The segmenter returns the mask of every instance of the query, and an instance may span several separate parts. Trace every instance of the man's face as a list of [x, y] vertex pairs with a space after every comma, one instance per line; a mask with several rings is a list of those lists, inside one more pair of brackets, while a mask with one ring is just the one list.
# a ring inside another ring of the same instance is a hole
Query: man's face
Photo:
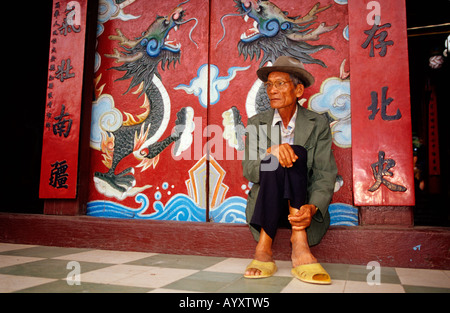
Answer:
[[277, 109], [285, 108], [295, 106], [297, 102], [297, 98], [299, 98], [303, 95], [304, 87], [302, 84], [295, 86], [292, 82], [288, 73], [280, 72], [273, 72], [269, 74], [267, 84], [272, 87], [266, 88], [267, 92], [270, 102], [272, 108]]

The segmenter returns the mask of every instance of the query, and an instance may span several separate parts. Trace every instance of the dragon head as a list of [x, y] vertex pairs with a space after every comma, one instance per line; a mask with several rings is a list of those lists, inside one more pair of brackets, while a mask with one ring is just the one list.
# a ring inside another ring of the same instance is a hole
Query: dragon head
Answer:
[[246, 22], [250, 18], [254, 19], [253, 28], [249, 29], [241, 35], [241, 40], [244, 42], [252, 42], [262, 37], [274, 37], [281, 31], [289, 30], [295, 27], [295, 24], [281, 12], [275, 5], [268, 1], [242, 0], [235, 0], [238, 11], [242, 14], [246, 14], [245, 18]]
[[174, 66], [180, 59], [181, 44], [175, 39], [169, 39], [169, 34], [172, 30], [177, 31], [180, 26], [193, 20], [197, 21], [189, 36], [191, 40], [191, 34], [198, 21], [194, 18], [185, 21], [183, 18], [185, 15], [185, 11], [181, 5], [189, 1], [189, 0], [180, 4], [166, 16], [157, 16], [153, 23], [148, 27], [146, 31], [142, 32], [141, 37], [131, 40], [124, 36], [120, 29], [116, 29], [117, 35], [108, 36], [110, 40], [117, 40], [124, 51], [119, 52], [118, 49], [114, 49], [114, 54], [106, 54], [107, 57], [116, 59], [116, 63], [123, 63], [122, 65], [112, 68], [118, 70], [127, 72], [118, 80], [132, 79], [127, 92], [133, 88], [143, 83], [143, 93], [149, 88], [154, 74], [158, 75], [157, 66], [160, 62], [163, 70], [173, 62]]
[[305, 16], [289, 17], [287, 12], [283, 11], [269, 0], [234, 0], [240, 16], [244, 16], [244, 20], [247, 22], [249, 18], [253, 19], [253, 27], [244, 32], [241, 36], [238, 46], [239, 52], [246, 58], [251, 56], [252, 60], [255, 56], [259, 59], [262, 51], [263, 55], [261, 66], [268, 61], [273, 62], [281, 55], [289, 55], [297, 58], [304, 63], [314, 63], [326, 66], [322, 61], [312, 58], [310, 54], [325, 48], [333, 48], [330, 46], [324, 45], [312, 46], [305, 41], [315, 41], [319, 39], [319, 35], [331, 31], [339, 25], [327, 26], [323, 22], [315, 29], [311, 28], [317, 18], [317, 14], [331, 7], [331, 5], [320, 7], [320, 3], [315, 4], [309, 12]]
[[183, 24], [183, 18], [185, 11], [180, 7], [176, 7], [168, 16], [157, 16], [155, 21], [150, 26], [139, 41], [140, 45], [145, 48], [146, 53], [151, 57], [156, 57], [160, 54], [162, 50], [167, 50], [173, 53], [180, 53], [181, 44], [174, 40], [169, 40], [169, 32], [173, 29], [177, 31], [179, 25]]

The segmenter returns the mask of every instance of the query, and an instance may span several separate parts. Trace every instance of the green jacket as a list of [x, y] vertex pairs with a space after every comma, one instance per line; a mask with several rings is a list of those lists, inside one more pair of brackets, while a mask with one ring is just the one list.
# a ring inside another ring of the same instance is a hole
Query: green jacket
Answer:
[[[318, 209], [307, 231], [309, 244], [314, 245], [319, 243], [329, 226], [329, 219], [328, 206], [332, 199], [337, 172], [337, 166], [331, 149], [332, 141], [331, 131], [327, 120], [324, 116], [306, 109], [298, 104], [298, 110], [294, 135], [294, 144], [305, 147], [307, 151], [308, 185], [307, 192], [307, 203], [315, 205]], [[265, 155], [266, 149], [281, 142], [279, 126], [271, 127], [275, 109], [270, 109], [252, 117], [248, 120], [245, 153], [242, 163], [244, 177], [254, 184], [248, 195], [246, 215], [248, 225], [251, 220], [259, 190], [259, 174], [261, 158]], [[253, 235], [258, 242], [260, 233], [251, 226], [250, 227]]]

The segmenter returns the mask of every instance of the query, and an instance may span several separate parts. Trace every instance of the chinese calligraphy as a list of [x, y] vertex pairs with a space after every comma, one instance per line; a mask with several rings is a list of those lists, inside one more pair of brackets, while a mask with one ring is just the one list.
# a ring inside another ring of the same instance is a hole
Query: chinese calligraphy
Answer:
[[378, 161], [372, 164], [371, 165], [372, 170], [374, 177], [376, 181], [368, 190], [372, 192], [376, 191], [383, 183], [389, 190], [393, 191], [404, 192], [408, 189], [403, 186], [395, 184], [385, 179], [384, 176], [393, 176], [393, 173], [389, 171], [391, 168], [395, 167], [396, 163], [394, 159], [385, 159], [385, 151], [379, 151], [378, 156]]
[[[387, 110], [387, 106], [391, 104], [391, 102], [395, 99], [391, 98], [386, 98], [387, 96], [388, 87], [387, 86], [383, 87], [382, 86], [381, 107], [381, 116], [382, 120], [389, 121], [398, 120], [403, 116], [398, 108], [397, 111], [395, 115], [388, 115], [386, 111]], [[374, 120], [376, 115], [380, 110], [378, 107], [378, 93], [372, 90], [371, 95], [371, 104], [367, 109], [373, 113], [369, 116], [369, 120]]]
[[74, 199], [77, 195], [77, 186], [79, 143], [79, 131], [82, 97], [84, 62], [85, 33], [87, 14], [87, 1], [67, 0], [53, 0], [53, 13], [50, 34], [50, 42], [44, 124], [45, 125], [43, 138], [39, 197], [44, 198]]
[[[385, 40], [388, 34], [385, 30], [377, 34], [378, 31], [385, 28], [390, 28], [391, 24], [389, 23], [379, 26], [375, 22], [370, 30], [363, 31], [368, 36], [365, 42], [360, 46], [365, 49], [370, 46], [370, 51], [369, 53], [370, 57], [375, 57], [374, 49], [381, 49], [379, 53], [380, 56], [383, 57], [387, 54], [387, 46], [391, 46], [395, 43], [392, 40], [386, 41]], [[379, 40], [377, 45], [374, 44], [375, 39]]]
[[49, 185], [53, 187], [58, 189], [63, 188], [68, 188], [68, 186], [66, 183], [68, 178], [68, 174], [66, 172], [68, 168], [68, 164], [65, 160], [61, 162], [58, 162], [58, 161], [53, 164], [51, 164], [52, 169], [50, 174]]
[[69, 114], [65, 112], [65, 106], [63, 103], [60, 115], [54, 118], [57, 122], [53, 124], [53, 132], [55, 135], [59, 135], [60, 137], [63, 135], [67, 138], [70, 133], [71, 128], [72, 124], [72, 119], [66, 119], [66, 117], [70, 115]]
[[70, 58], [66, 60], [63, 59], [61, 62], [61, 65], [57, 65], [58, 69], [55, 74], [55, 77], [61, 81], [62, 82], [64, 82], [65, 79], [69, 79], [70, 78], [75, 77], [75, 75], [74, 73], [70, 73], [70, 70], [74, 68], [71, 66], [71, 62]]
[[72, 21], [73, 18], [71, 12], [72, 12], [76, 11], [73, 9], [69, 11], [67, 9], [65, 12], [67, 16], [67, 18], [64, 18], [63, 23], [63, 25], [58, 29], [62, 35], [67, 36], [68, 33], [72, 32], [79, 33], [81, 29], [80, 28], [75, 26]]
[[352, 104], [352, 152], [353, 200], [355, 205], [364, 206], [381, 206], [414, 205], [414, 175], [411, 153], [411, 115], [408, 59], [401, 57], [408, 52], [406, 25], [406, 8], [405, 3], [387, 0], [368, 0], [366, 1], [348, 1], [348, 13], [350, 37], [349, 44], [351, 70]]
[[[57, 38], [61, 35], [65, 37], [70, 33], [80, 33], [81, 29], [80, 20], [80, 4], [76, 1], [70, 1], [63, 13], [65, 16], [61, 25], [58, 20], [61, 16], [61, 8], [63, 7], [60, 2], [55, 2], [53, 18], [54, 18], [51, 42], [51, 49], [50, 53], [48, 82], [47, 105], [48, 110], [52, 109], [56, 92], [58, 89], [54, 82], [59, 82], [63, 83], [67, 80], [75, 77], [74, 69], [71, 58], [61, 59], [60, 64], [54, 63], [59, 61], [57, 49], [58, 45], [58, 41], [64, 41], [64, 38]], [[60, 116], [55, 118], [58, 122], [53, 125], [53, 133], [56, 135], [67, 137], [70, 131], [72, 120], [63, 119], [69, 114], [64, 114], [65, 106], [62, 105], [63, 108]], [[51, 121], [46, 121], [45, 126], [49, 131], [52, 127]], [[52, 117], [52, 112], [46, 112], [46, 118], [49, 119]]]

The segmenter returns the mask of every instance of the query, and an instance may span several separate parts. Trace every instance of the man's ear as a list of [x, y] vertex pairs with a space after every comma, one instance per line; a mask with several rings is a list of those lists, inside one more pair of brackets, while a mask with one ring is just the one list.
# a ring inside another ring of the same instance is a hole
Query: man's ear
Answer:
[[304, 90], [305, 89], [303, 84], [299, 83], [296, 87], [295, 90], [297, 98], [301, 98], [302, 94], [303, 96]]

